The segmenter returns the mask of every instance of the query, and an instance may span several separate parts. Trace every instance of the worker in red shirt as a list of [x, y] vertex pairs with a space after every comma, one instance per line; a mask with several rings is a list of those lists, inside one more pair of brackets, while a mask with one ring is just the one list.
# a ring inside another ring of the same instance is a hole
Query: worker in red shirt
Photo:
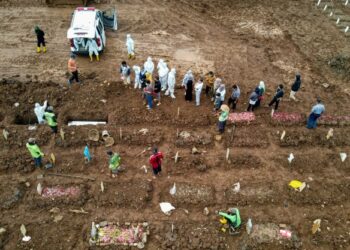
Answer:
[[156, 148], [153, 149], [153, 154], [150, 156], [149, 161], [152, 166], [153, 171], [154, 175], [154, 178], [159, 175], [160, 175], [161, 169], [161, 163], [163, 158], [163, 154], [162, 152], [158, 152], [158, 149]]

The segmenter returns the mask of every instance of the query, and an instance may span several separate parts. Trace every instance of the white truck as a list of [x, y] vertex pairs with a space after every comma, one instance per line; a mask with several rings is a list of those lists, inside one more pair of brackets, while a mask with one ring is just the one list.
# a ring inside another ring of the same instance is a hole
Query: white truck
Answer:
[[67, 37], [70, 41], [70, 48], [72, 53], [79, 54], [88, 54], [88, 51], [85, 46], [87, 39], [95, 39], [99, 52], [103, 51], [106, 45], [106, 39], [105, 28], [109, 28], [113, 30], [117, 30], [117, 14], [115, 9], [111, 9], [104, 11], [99, 10], [93, 7], [79, 7], [75, 9], [72, 18], [71, 25], [67, 32]]

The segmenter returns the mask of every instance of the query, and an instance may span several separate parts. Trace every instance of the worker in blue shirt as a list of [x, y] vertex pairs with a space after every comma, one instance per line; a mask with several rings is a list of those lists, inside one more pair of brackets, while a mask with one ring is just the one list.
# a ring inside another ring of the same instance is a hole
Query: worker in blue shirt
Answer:
[[320, 99], [318, 97], [317, 102], [317, 104], [313, 106], [313, 107], [309, 116], [307, 123], [307, 127], [308, 129], [312, 129], [317, 127], [317, 119], [325, 112], [325, 108]]

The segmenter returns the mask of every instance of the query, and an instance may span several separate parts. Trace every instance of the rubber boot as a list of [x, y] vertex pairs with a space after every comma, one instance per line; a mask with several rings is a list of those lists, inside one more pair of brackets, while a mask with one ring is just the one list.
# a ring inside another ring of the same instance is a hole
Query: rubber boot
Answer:
[[43, 48], [43, 53], [46, 53], [47, 50], [45, 46]]
[[41, 51], [40, 47], [37, 47], [37, 51], [36, 49], [37, 53], [38, 53], [42, 52]]
[[93, 60], [93, 56], [91, 55], [89, 55], [90, 59], [90, 62], [94, 61]]
[[96, 55], [96, 60], [99, 61], [100, 59], [99, 60], [99, 55]]

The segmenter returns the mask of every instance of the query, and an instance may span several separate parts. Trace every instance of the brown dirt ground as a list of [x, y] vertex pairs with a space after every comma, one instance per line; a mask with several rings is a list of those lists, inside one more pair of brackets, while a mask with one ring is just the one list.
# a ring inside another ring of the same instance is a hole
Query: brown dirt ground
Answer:
[[[193, 103], [185, 103], [182, 90], [176, 89], [176, 101], [163, 97], [162, 105], [149, 112], [142, 103], [139, 92], [120, 83], [117, 67], [126, 58], [125, 39], [127, 33], [131, 33], [136, 43], [136, 61], [129, 61], [130, 65], [143, 63], [148, 56], [165, 59], [170, 67], [177, 67], [177, 85], [190, 67], [197, 77], [211, 69], [229, 85], [238, 82], [243, 93], [237, 111], [245, 111], [249, 93], [260, 80], [265, 80], [267, 91], [263, 107], [272, 96], [277, 85], [282, 82], [290, 89], [296, 70], [302, 73], [303, 85], [298, 94], [299, 102], [292, 102], [285, 98], [280, 105], [281, 112], [296, 112], [307, 115], [317, 95], [325, 102], [328, 115], [349, 115], [350, 93], [348, 84], [349, 40], [322, 11], [315, 7], [315, 1], [251, 0], [240, 1], [220, 0], [105, 0], [95, 6], [101, 9], [115, 6], [119, 13], [119, 29], [115, 32], [107, 31], [107, 47], [99, 62], [90, 63], [87, 57], [77, 57], [78, 64], [84, 84], [68, 89], [66, 63], [70, 52], [66, 35], [74, 5], [47, 5], [42, 1], [0, 0], [1, 53], [0, 68], [0, 128], [9, 131], [8, 140], [0, 139], [0, 226], [7, 230], [0, 234], [0, 249], [93, 249], [88, 242], [91, 222], [105, 220], [117, 222], [150, 222], [151, 235], [145, 249], [350, 249], [349, 159], [342, 163], [339, 157], [340, 152], [350, 153], [350, 127], [346, 125], [322, 125], [310, 132], [301, 124], [282, 124], [271, 121], [269, 109], [262, 107], [256, 111], [257, 120], [249, 124], [238, 125], [233, 131], [230, 124], [221, 141], [215, 140], [217, 119], [212, 113], [212, 103], [203, 96], [201, 106], [196, 108]], [[93, 142], [88, 140], [88, 131], [94, 127], [68, 127], [66, 122], [77, 119], [108, 120], [108, 125], [96, 127], [100, 132], [106, 128], [116, 141], [111, 149], [120, 152], [125, 169], [116, 180], [108, 177], [106, 150], [103, 141]], [[28, 126], [35, 123], [34, 103], [47, 99], [55, 108], [59, 125], [65, 133], [65, 140], [51, 135], [50, 129], [41, 124], [36, 130], [28, 130]], [[235, 237], [221, 232], [216, 211], [225, 209], [231, 206], [240, 207], [243, 223], [241, 233]], [[54, 153], [57, 159], [56, 166], [50, 170], [35, 169], [24, 144], [29, 137], [35, 137], [46, 155]], [[253, 235], [249, 237], [244, 229], [248, 218], [252, 218], [253, 224], [268, 228], [285, 223], [294, 233], [291, 241]], [[37, 194], [36, 187], [39, 182], [45, 186], [79, 187], [79, 196], [45, 199]], [[165, 153], [162, 176], [154, 181], [148, 162], [149, 148], [155, 145]], [[33, 28], [38, 23], [46, 33], [48, 53], [36, 55]], [[289, 189], [288, 182], [294, 179], [305, 181], [309, 186], [301, 193]], [[95, 181], [48, 176], [48, 172], [95, 177]], [[177, 208], [170, 217], [160, 211], [159, 202], [169, 201]], [[86, 142], [90, 144], [93, 161], [86, 166], [82, 154]], [[22, 243], [19, 228], [24, 223], [32, 240], [27, 243]], [[311, 235], [312, 222], [318, 218], [322, 219], [320, 232]], [[54, 214], [49, 211], [55, 207], [59, 208], [62, 221], [54, 222]], [[84, 208], [89, 214], [75, 214], [68, 210]], [[240, 181], [241, 189], [239, 193], [233, 192], [233, 184]], [[178, 190], [174, 197], [168, 193], [175, 182]], [[328, 128], [334, 128], [334, 137], [326, 140]], [[191, 136], [185, 139], [176, 135], [186, 130]], [[296, 159], [290, 165], [286, 159], [291, 152]], [[150, 131], [145, 136], [138, 131], [147, 127]], [[279, 137], [284, 129], [287, 134], [282, 142]], [[226, 161], [226, 148], [230, 148], [230, 159]], [[199, 154], [191, 154], [193, 145], [198, 149]], [[178, 163], [173, 162], [177, 151], [180, 157]], [[209, 216], [202, 214], [205, 207], [209, 209]], [[105, 186], [105, 192], [100, 191], [101, 180]], [[322, 83], [327, 83], [331, 86], [325, 90]], [[175, 116], [180, 106], [180, 117]]]

